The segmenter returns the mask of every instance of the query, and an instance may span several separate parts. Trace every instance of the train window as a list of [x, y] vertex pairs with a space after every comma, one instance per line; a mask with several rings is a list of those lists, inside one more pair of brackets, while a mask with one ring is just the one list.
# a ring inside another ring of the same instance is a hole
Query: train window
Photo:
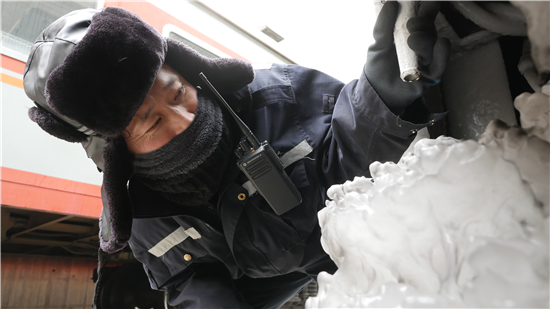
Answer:
[[187, 45], [202, 55], [206, 57], [213, 58], [227, 58], [231, 57], [219, 49], [210, 44], [206, 42], [200, 38], [172, 24], [167, 24], [163, 26], [162, 32], [163, 36], [174, 39], [183, 43]]
[[86, 2], [76, 1], [57, 2], [49, 1], [1, 1], [1, 5], [0, 9], [1, 13], [2, 47], [2, 53], [12, 56], [21, 60], [25, 61], [34, 42], [42, 30], [58, 18], [74, 10], [89, 8], [98, 8], [98, 1], [90, 1]]
[[168, 37], [179, 41], [186, 44], [187, 45], [202, 55], [211, 58], [220, 58], [219, 56], [215, 54], [187, 39], [182, 36], [179, 35], [174, 32], [169, 32], [169, 33]]

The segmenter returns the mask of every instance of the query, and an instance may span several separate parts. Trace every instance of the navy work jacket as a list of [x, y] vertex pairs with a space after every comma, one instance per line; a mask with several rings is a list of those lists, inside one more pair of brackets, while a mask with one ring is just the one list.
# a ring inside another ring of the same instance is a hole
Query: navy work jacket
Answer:
[[417, 130], [438, 119], [419, 124], [408, 122], [393, 114], [383, 103], [364, 75], [346, 85], [322, 72], [294, 65], [273, 64], [269, 69], [255, 70], [255, 80], [243, 89], [226, 98], [234, 106], [249, 106], [248, 112], [240, 115], [260, 141], [268, 140], [276, 153], [283, 154], [305, 140], [314, 150], [305, 157], [289, 166], [285, 170], [302, 195], [302, 204], [280, 216], [276, 215], [260, 194], [249, 195], [243, 185], [243, 177], [236, 165], [231, 163], [224, 175], [218, 195], [217, 212], [221, 219], [223, 231], [218, 230], [197, 218], [181, 213], [176, 206], [140, 184], [130, 183], [130, 193], [133, 204], [151, 210], [134, 217], [130, 245], [135, 257], [143, 264], [153, 288], [167, 290], [171, 304], [182, 304], [185, 308], [250, 307], [233, 281], [244, 276], [251, 278], [269, 278], [302, 271], [324, 258], [328, 259], [320, 244], [320, 230], [317, 213], [325, 205], [326, 191], [332, 184], [340, 184], [357, 176], [369, 176], [369, 165], [375, 161], [397, 161], [414, 138]]

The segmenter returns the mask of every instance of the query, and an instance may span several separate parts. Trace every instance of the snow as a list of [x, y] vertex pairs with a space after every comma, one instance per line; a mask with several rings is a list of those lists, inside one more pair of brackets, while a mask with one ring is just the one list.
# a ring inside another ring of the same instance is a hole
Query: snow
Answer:
[[[499, 121], [492, 121], [479, 141], [467, 140], [463, 141], [448, 137], [419, 140], [398, 163], [373, 163], [370, 167], [372, 178], [360, 178], [329, 188], [327, 206], [318, 214], [323, 233], [321, 241], [324, 249], [339, 267], [335, 274], [322, 273], [318, 275], [319, 291], [317, 297], [307, 299], [306, 308], [360, 308], [383, 307], [418, 308], [467, 307], [549, 307], [549, 225], [548, 212], [550, 145], [547, 140], [539, 138], [540, 129], [511, 127]], [[545, 117], [531, 123], [548, 123], [548, 112]], [[540, 94], [535, 97], [526, 95], [519, 100], [535, 100]], [[543, 100], [550, 102], [547, 95]]]

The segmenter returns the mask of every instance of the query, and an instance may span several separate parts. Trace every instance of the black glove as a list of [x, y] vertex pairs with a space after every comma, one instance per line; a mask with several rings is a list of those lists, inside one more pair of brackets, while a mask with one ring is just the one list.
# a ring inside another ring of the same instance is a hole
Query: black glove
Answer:
[[430, 87], [438, 83], [445, 69], [450, 53], [450, 43], [448, 39], [437, 39], [437, 32], [434, 22], [440, 6], [438, 2], [426, 1], [421, 3], [417, 16], [410, 19], [407, 24], [410, 35], [407, 42], [409, 46], [419, 57], [419, 63], [421, 76], [418, 80], [411, 82], [405, 82], [401, 80], [396, 51], [394, 44], [393, 33], [398, 11], [398, 3], [394, 1], [387, 1], [380, 12], [374, 27], [374, 35], [375, 43], [368, 48], [367, 62], [364, 68], [364, 72], [369, 82], [390, 110], [397, 114], [419, 97]]

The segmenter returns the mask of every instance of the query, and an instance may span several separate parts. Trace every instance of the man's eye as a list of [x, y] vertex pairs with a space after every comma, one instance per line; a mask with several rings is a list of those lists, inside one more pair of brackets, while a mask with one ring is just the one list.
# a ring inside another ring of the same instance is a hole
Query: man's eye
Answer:
[[155, 123], [154, 122], [153, 126], [152, 126], [146, 131], [148, 132], [152, 130], [156, 127], [157, 127], [160, 122], [162, 118], [159, 117]]
[[183, 94], [184, 90], [184, 86], [182, 85], [178, 91], [175, 97], [174, 96], [174, 100], [176, 100]]

